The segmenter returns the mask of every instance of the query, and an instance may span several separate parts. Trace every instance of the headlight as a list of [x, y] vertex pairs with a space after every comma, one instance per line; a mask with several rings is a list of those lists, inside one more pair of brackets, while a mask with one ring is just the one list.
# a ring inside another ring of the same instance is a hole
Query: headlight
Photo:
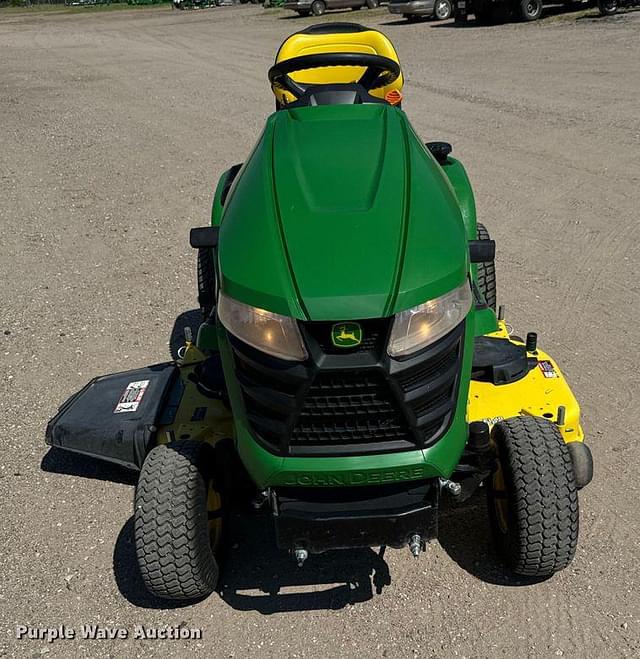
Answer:
[[284, 316], [245, 304], [228, 297], [221, 292], [219, 296], [217, 310], [219, 318], [225, 328], [239, 339], [257, 349], [284, 360], [297, 361], [302, 361], [308, 356], [296, 320], [290, 317]]
[[465, 281], [462, 286], [440, 297], [426, 302], [416, 307], [396, 314], [390, 336], [387, 350], [390, 357], [403, 357], [419, 350], [438, 340], [459, 324], [466, 316], [471, 306], [472, 296], [469, 282]]

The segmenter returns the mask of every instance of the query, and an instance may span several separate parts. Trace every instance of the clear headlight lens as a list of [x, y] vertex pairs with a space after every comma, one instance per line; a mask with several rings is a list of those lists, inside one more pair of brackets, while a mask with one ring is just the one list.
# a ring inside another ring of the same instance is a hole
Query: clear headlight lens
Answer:
[[472, 294], [469, 282], [465, 281], [462, 286], [440, 297], [426, 302], [416, 307], [396, 314], [387, 348], [388, 354], [392, 357], [404, 357], [433, 343], [442, 337], [455, 327], [465, 318], [471, 306], [472, 300]]
[[225, 328], [232, 334], [244, 342], [257, 349], [284, 360], [297, 361], [303, 361], [308, 355], [295, 319], [268, 311], [239, 302], [220, 292], [218, 300], [217, 312], [220, 320]]

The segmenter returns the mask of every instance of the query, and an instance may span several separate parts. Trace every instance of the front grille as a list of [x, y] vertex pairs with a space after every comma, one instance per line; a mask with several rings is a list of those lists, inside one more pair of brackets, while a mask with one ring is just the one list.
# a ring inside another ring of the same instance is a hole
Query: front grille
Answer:
[[385, 353], [391, 319], [362, 320], [363, 340], [359, 346], [349, 349], [337, 348], [331, 344], [331, 322], [300, 323], [310, 357], [304, 364], [283, 361], [269, 356], [229, 336], [234, 355], [237, 378], [241, 388], [249, 422], [257, 440], [272, 452], [282, 455], [359, 455], [421, 448], [434, 443], [446, 432], [454, 415], [459, 384], [465, 324], [460, 325], [433, 345], [407, 359], [394, 361]]
[[318, 373], [306, 394], [303, 407], [291, 434], [290, 446], [349, 446], [410, 439], [410, 433], [400, 409], [383, 377], [378, 373], [366, 371], [362, 374], [345, 372], [337, 374]]

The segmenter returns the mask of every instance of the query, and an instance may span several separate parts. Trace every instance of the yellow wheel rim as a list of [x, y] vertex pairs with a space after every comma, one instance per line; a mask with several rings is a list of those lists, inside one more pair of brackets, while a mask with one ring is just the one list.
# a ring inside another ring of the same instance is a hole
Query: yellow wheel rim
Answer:
[[209, 480], [208, 489], [207, 506], [210, 543], [214, 553], [219, 546], [222, 530], [222, 500], [220, 494], [215, 488], [213, 482]]
[[492, 481], [493, 497], [493, 503], [497, 522], [501, 532], [506, 535], [508, 528], [508, 505], [507, 492], [502, 468], [499, 464], [497, 470], [494, 472]]

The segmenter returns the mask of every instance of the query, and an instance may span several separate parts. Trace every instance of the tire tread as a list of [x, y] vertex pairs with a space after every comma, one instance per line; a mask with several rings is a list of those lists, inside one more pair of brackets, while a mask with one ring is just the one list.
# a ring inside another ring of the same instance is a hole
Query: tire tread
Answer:
[[[497, 282], [494, 262], [477, 263], [478, 282], [478, 286], [483, 295], [488, 306], [495, 311], [497, 303]], [[489, 232], [483, 224], [477, 223], [477, 232], [478, 240], [490, 240]]]
[[507, 543], [507, 558], [513, 571], [522, 575], [539, 577], [548, 576], [568, 566], [575, 554], [579, 531], [579, 511], [577, 490], [571, 457], [558, 428], [548, 420], [537, 417], [514, 417], [498, 423], [494, 430], [511, 505], [510, 510], [511, 523], [515, 528], [509, 530], [510, 537]]
[[208, 445], [201, 442], [187, 441], [154, 447], [143, 464], [135, 495], [134, 534], [137, 559], [144, 584], [151, 593], [159, 597], [176, 600], [193, 600], [209, 595], [217, 585], [218, 567], [210, 545], [207, 509], [207, 487], [201, 468], [205, 462]]

